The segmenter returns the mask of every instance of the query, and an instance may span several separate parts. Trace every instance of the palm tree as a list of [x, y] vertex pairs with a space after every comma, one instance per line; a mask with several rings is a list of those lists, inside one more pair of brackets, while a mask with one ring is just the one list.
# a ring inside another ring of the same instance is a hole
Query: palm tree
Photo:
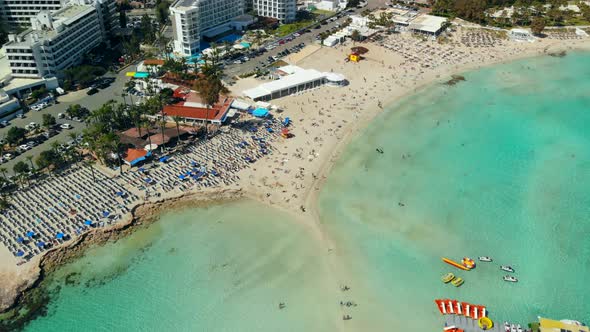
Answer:
[[146, 119], [140, 122], [140, 127], [142, 124], [145, 128], [147, 132], [148, 140], [149, 146], [150, 144], [150, 150], [151, 148], [152, 143], [151, 139], [151, 135], [149, 129], [150, 129], [152, 124], [150, 119]]
[[33, 157], [32, 155], [29, 155], [25, 157], [29, 162], [31, 167], [31, 171], [34, 171], [35, 169], [35, 168], [32, 161]]
[[164, 117], [163, 115], [161, 119], [158, 123], [160, 126], [161, 133], [162, 139], [162, 143], [161, 148], [163, 154], [164, 144], [165, 144], [164, 139], [164, 131], [166, 123], [165, 119], [164, 121]]
[[87, 159], [89, 160], [84, 160], [84, 164], [90, 168], [91, 172], [92, 179], [95, 184], [96, 181], [95, 174], [93, 164], [94, 166], [95, 160], [93, 159]]
[[71, 133], [68, 133], [68, 137], [74, 142], [74, 147], [73, 147], [77, 155], [75, 156], [77, 157], [75, 161], [75, 163], [80, 160], [82, 156], [82, 152], [80, 150], [80, 145], [77, 134], [73, 132], [69, 132]]
[[177, 139], [178, 143], [180, 143], [180, 139], [179, 122], [183, 119], [179, 116], [173, 116], [172, 118], [176, 125], [177, 133]]

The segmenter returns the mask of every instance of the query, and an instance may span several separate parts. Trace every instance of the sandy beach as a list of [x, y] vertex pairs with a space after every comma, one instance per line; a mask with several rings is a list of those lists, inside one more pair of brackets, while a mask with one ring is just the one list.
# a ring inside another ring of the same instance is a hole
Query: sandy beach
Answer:
[[[141, 208], [133, 209], [135, 213], [116, 227], [122, 227], [158, 216], [162, 209], [169, 209], [196, 204], [242, 197], [249, 197], [292, 213], [334, 258], [332, 262], [337, 282], [345, 283], [346, 269], [338, 259], [338, 248], [321, 227], [317, 213], [317, 196], [330, 170], [349, 141], [369, 124], [384, 109], [428, 84], [449, 81], [451, 75], [493, 64], [565, 50], [590, 49], [590, 39], [561, 40], [548, 38], [529, 43], [501, 40], [489, 43], [487, 39], [474, 34], [472, 29], [458, 27], [451, 39], [443, 43], [421, 39], [405, 34], [384, 36], [382, 41], [355, 44], [370, 49], [360, 63], [346, 63], [344, 60], [354, 43], [350, 42], [334, 48], [312, 46], [286, 61], [301, 67], [344, 74], [350, 84], [342, 88], [325, 86], [299, 95], [294, 95], [271, 101], [282, 110], [281, 117], [291, 117], [293, 138], [277, 142], [274, 153], [260, 160], [240, 173], [240, 181], [234, 185], [188, 193], [169, 192], [140, 202]], [[0, 311], [11, 307], [20, 294], [33, 285], [39, 276], [43, 258], [39, 256], [26, 264], [18, 266], [14, 257], [6, 248], [0, 246]], [[232, 88], [233, 95], [239, 96], [243, 90], [262, 83], [252, 77], [238, 81]], [[349, 324], [344, 330], [370, 326], [370, 322], [356, 321], [353, 325]], [[95, 242], [109, 240], [98, 237]], [[371, 310], [369, 305], [361, 310]]]

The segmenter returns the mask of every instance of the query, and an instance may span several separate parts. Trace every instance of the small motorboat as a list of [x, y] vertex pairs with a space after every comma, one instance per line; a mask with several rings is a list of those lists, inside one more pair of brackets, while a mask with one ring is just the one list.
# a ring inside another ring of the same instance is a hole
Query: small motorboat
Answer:
[[503, 280], [509, 282], [518, 282], [518, 279], [515, 277], [506, 275], [506, 276], [503, 277]]
[[523, 332], [523, 330], [520, 324], [517, 324], [516, 328], [517, 332]]
[[343, 320], [350, 320], [353, 318], [349, 315], [344, 315], [343, 318]]
[[491, 258], [488, 256], [480, 256], [478, 257], [479, 261], [486, 262], [492, 262], [492, 258]]
[[504, 322], [504, 331], [506, 332], [510, 332], [510, 324], [508, 322]]
[[502, 270], [507, 272], [514, 273], [514, 269], [510, 266], [505, 266], [503, 265], [499, 268]]
[[517, 332], [516, 327], [514, 324], [511, 324], [510, 327], [510, 332]]
[[455, 278], [454, 274], [449, 272], [449, 273], [446, 274], [441, 277], [443, 278], [441, 278], [444, 283], [448, 283], [455, 279]]
[[456, 287], [457, 287], [461, 286], [464, 282], [464, 280], [462, 278], [458, 277], [451, 281], [451, 283]]

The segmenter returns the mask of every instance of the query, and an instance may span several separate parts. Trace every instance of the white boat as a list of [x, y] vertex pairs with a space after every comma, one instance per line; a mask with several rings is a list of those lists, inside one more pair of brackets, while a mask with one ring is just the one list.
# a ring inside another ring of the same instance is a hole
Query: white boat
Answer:
[[511, 323], [510, 332], [517, 332], [516, 327], [513, 323], [512, 325]]
[[505, 322], [504, 325], [504, 331], [506, 332], [510, 332], [510, 324], [507, 322]]
[[479, 259], [479, 261], [486, 262], [492, 262], [492, 258], [491, 258], [488, 256], [481, 256], [477, 259]]
[[523, 330], [520, 325], [521, 324], [517, 324], [517, 332], [523, 332]]
[[514, 273], [514, 269], [510, 266], [505, 266], [503, 265], [499, 268], [502, 270], [507, 272]]
[[509, 282], [518, 282], [518, 279], [512, 276], [509, 276], [507, 275], [503, 277], [503, 280]]

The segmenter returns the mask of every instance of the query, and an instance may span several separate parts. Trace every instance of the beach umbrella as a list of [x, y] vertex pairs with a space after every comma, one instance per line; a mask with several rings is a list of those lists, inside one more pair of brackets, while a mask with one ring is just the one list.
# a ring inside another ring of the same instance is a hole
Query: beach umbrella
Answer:
[[125, 194], [121, 191], [117, 191], [119, 192], [116, 192], [116, 196], [122, 196]]
[[92, 221], [91, 220], [87, 220], [83, 223], [86, 225], [92, 225]]
[[29, 231], [26, 233], [27, 237], [31, 237], [35, 236], [35, 233], [33, 231]]
[[150, 183], [152, 182], [152, 179], [148, 177], [149, 178], [144, 178], [144, 181], [149, 184]]
[[43, 248], [45, 245], [45, 243], [41, 241], [40, 241], [36, 243], [36, 246], [40, 248]]
[[199, 165], [194, 161], [191, 161], [191, 166], [195, 167], [195, 166]]
[[165, 163], [167, 160], [168, 162], [169, 156], [164, 156], [160, 158], [159, 161], [163, 163]]
[[367, 48], [360, 46], [354, 46], [356, 47], [352, 47], [351, 50], [353, 53], [357, 53], [361, 55], [366, 54], [369, 50]]
[[17, 251], [16, 255], [17, 257], [21, 257], [24, 256], [24, 252], [22, 250], [18, 250], [20, 251]]
[[110, 212], [108, 211], [103, 211], [102, 216], [105, 218], [109, 216], [110, 214]]
[[56, 239], [62, 239], [64, 238], [64, 234], [62, 233], [57, 233], [56, 235]]
[[185, 175], [181, 174], [182, 175], [178, 175], [178, 178], [181, 180], [185, 180], [186, 176], [185, 178]]
[[17, 243], [23, 243], [24, 242], [24, 238], [23, 237], [19, 237], [16, 239]]

